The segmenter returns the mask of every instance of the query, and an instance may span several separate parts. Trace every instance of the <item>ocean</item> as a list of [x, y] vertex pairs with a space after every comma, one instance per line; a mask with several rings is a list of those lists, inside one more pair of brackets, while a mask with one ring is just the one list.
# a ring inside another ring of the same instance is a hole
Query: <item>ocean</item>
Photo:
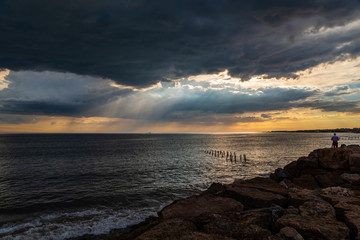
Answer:
[[[247, 179], [259, 176], [267, 176], [277, 168], [308, 154], [315, 149], [331, 146], [331, 133], [248, 133], [226, 134], [152, 134], [0, 134], [0, 239], [62, 239], [73, 238], [88, 234], [107, 234], [113, 229], [121, 229], [140, 222], [150, 216], [157, 216], [158, 211], [175, 200], [199, 193], [209, 187], [213, 182], [230, 183], [237, 179]], [[349, 133], [339, 133], [341, 144], [360, 144], [359, 134]], [[212, 150], [236, 153], [238, 159], [232, 161], [208, 153]]]

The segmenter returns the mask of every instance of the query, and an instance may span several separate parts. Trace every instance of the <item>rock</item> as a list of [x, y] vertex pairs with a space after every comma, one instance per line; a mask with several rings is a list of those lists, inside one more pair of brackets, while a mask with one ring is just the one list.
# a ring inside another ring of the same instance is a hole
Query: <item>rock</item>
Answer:
[[[182, 234], [180, 234], [182, 235], [178, 238], [175, 239], [182, 240], [236, 240], [233, 238], [231, 238], [215, 234], [208, 234], [200, 232], [186, 232]], [[167, 240], [172, 240], [176, 238], [174, 238], [167, 238]]]
[[349, 149], [353, 151], [353, 153], [360, 153], [360, 145], [351, 145], [347, 146], [347, 149]]
[[344, 174], [341, 174], [341, 178], [344, 179], [342, 180], [353, 184], [359, 184], [360, 182], [360, 174], [342, 173]]
[[199, 196], [195, 196], [185, 199], [179, 200], [168, 206], [163, 209], [159, 214], [160, 217], [165, 218], [176, 218], [191, 219], [205, 213], [218, 213], [239, 211], [243, 211], [243, 205], [239, 202], [233, 199], [224, 197], [215, 196], [211, 194], [206, 194]]
[[293, 177], [297, 177], [299, 176], [299, 172], [300, 172], [296, 161], [294, 161], [288, 164], [284, 167], [284, 170], [288, 173]]
[[304, 240], [304, 238], [293, 228], [289, 227], [285, 227], [279, 230], [281, 231], [277, 235], [283, 239], [288, 240]]
[[352, 191], [350, 192], [353, 192], [355, 196], [360, 197], [360, 185], [355, 184], [351, 184], [346, 187]]
[[210, 187], [205, 191], [201, 194], [203, 195], [206, 194], [221, 195], [225, 190], [225, 186], [223, 184], [217, 183], [212, 183]]
[[320, 194], [321, 193], [315, 190], [302, 189], [292, 188], [289, 192], [289, 205], [296, 207], [300, 207], [299, 206], [304, 204], [307, 201], [312, 200], [317, 201], [321, 201], [321, 199], [319, 196]]
[[299, 188], [299, 186], [298, 186], [292, 182], [292, 181], [288, 179], [284, 179], [283, 181], [279, 182], [279, 185], [287, 189], [290, 188]]
[[327, 172], [327, 173], [320, 175], [315, 176], [316, 181], [317, 181], [320, 186], [320, 187], [324, 188], [341, 185], [344, 183], [342, 179], [339, 174], [338, 174], [334, 172]]
[[299, 209], [294, 207], [295, 206], [290, 206], [285, 210], [285, 214], [299, 214]]
[[145, 232], [136, 238], [138, 240], [162, 239], [180, 239], [180, 238], [184, 233], [196, 231], [196, 226], [192, 223], [190, 221], [186, 221], [182, 219], [168, 219], [161, 222]]
[[360, 225], [360, 206], [342, 202], [335, 205], [335, 207], [336, 211], [339, 218], [340, 219], [345, 222], [345, 223], [348, 227], [350, 230], [350, 238], [353, 239], [360, 239], [360, 233], [359, 235]]
[[353, 192], [350, 189], [341, 187], [339, 186], [335, 186], [337, 187], [331, 187], [325, 188], [321, 190], [322, 194], [325, 194], [339, 196], [351, 197], [355, 196]]
[[318, 153], [317, 152], [319, 151], [315, 150], [311, 152], [310, 152], [308, 156], [308, 157], [317, 158], [318, 158]]
[[211, 220], [209, 222], [202, 226], [200, 230], [206, 233], [211, 234], [215, 234], [230, 237], [237, 239], [267, 239], [273, 236], [269, 230], [262, 228], [257, 225], [251, 224], [251, 221], [244, 221], [247, 223], [245, 224], [242, 222], [234, 220], [235, 219], [230, 219], [223, 215], [213, 215]]
[[313, 240], [323, 239], [332, 240], [336, 239], [339, 240], [343, 239], [347, 239], [349, 235], [349, 230], [345, 224], [341, 222], [334, 220], [330, 220], [319, 217], [299, 216], [301, 215], [288, 214], [280, 218], [276, 223], [277, 228], [281, 229], [285, 227], [292, 227], [306, 239]]
[[285, 214], [285, 209], [277, 205], [272, 205], [271, 207], [267, 208], [262, 208], [244, 211], [239, 217], [239, 222], [243, 224], [252, 224], [257, 225], [265, 229], [269, 229], [270, 230], [275, 222], [281, 217]]
[[275, 173], [276, 179], [278, 182], [283, 180], [287, 178], [288, 179], [292, 179], [293, 177], [286, 171], [281, 168], [279, 168], [275, 170]]
[[306, 175], [300, 175], [302, 176], [293, 179], [293, 183], [299, 186], [304, 188], [311, 189], [319, 188], [319, 187], [316, 181], [313, 176], [309, 174], [304, 174]]
[[267, 208], [270, 210], [271, 210], [271, 219], [274, 224], [278, 219], [284, 215], [286, 211], [285, 210], [285, 209], [281, 207], [276, 205], [272, 205], [271, 208]]
[[346, 144], [340, 144], [342, 145], [339, 147], [344, 148], [346, 147]]
[[342, 220], [347, 225], [350, 230], [350, 235], [351, 239], [360, 239], [359, 233], [360, 227], [360, 198], [355, 196], [353, 192], [350, 189], [338, 187], [327, 188], [322, 190], [323, 194], [321, 196], [333, 205], [337, 215], [338, 219]]
[[350, 235], [351, 239], [360, 239], [359, 231], [360, 229], [360, 212], [358, 208], [355, 212], [354, 208], [351, 209], [353, 210], [347, 211], [344, 214], [344, 221], [350, 230]]
[[314, 177], [316, 176], [325, 174], [329, 172], [330, 171], [328, 171], [324, 169], [305, 169], [301, 170], [300, 176], [302, 175], [306, 175], [306, 174], [310, 175]]
[[349, 159], [350, 171], [354, 173], [360, 173], [360, 153], [354, 153], [356, 154], [352, 154]]
[[239, 216], [239, 223], [243, 224], [244, 225], [250, 225], [250, 224], [259, 226], [260, 227], [266, 229], [271, 229], [272, 223], [272, 217], [271, 212], [265, 212], [253, 210], [249, 210], [241, 213], [241, 216]]
[[277, 182], [271, 179], [267, 178], [259, 177], [255, 177], [257, 178], [250, 179], [242, 182], [238, 182], [234, 184], [237, 186], [239, 186], [250, 187], [265, 190], [263, 191], [271, 192], [275, 194], [279, 194], [284, 196], [288, 196], [287, 195], [288, 190], [278, 184]]
[[323, 168], [328, 169], [348, 169], [349, 167], [349, 162], [350, 156], [353, 152], [351, 149], [347, 148], [338, 148], [334, 149], [328, 148], [324, 148], [326, 149], [318, 149], [317, 152], [318, 157], [319, 161], [319, 165]]
[[300, 157], [297, 161], [297, 167], [301, 169], [311, 168], [313, 169], [317, 169], [319, 165], [318, 159], [314, 157]]
[[289, 188], [289, 187], [283, 179], [280, 183], [279, 181], [279, 185], [280, 185], [285, 188]]
[[233, 184], [226, 186], [225, 196], [227, 196], [237, 200], [244, 204], [244, 209], [260, 208], [269, 207], [273, 204], [284, 206], [287, 204], [287, 199], [285, 196], [271, 192], [272, 191], [267, 191], [262, 188], [247, 187], [245, 186]]
[[324, 201], [308, 201], [299, 207], [300, 213], [301, 216], [306, 217], [312, 218], [313, 217], [319, 217], [323, 219], [330, 220], [336, 220], [336, 214], [334, 208], [328, 203]]

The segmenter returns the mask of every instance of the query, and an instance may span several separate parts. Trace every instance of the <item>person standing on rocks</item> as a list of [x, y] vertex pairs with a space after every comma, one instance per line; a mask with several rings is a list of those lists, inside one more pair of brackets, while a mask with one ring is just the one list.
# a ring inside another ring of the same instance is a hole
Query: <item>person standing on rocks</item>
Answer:
[[331, 139], [333, 141], [332, 146], [334, 148], [338, 148], [338, 142], [340, 138], [336, 135], [336, 134], [335, 132]]

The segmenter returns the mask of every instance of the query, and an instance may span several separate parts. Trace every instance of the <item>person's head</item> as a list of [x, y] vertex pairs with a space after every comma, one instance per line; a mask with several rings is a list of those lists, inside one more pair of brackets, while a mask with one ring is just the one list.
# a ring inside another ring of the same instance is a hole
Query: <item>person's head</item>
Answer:
[[336, 135], [336, 133], [333, 134]]

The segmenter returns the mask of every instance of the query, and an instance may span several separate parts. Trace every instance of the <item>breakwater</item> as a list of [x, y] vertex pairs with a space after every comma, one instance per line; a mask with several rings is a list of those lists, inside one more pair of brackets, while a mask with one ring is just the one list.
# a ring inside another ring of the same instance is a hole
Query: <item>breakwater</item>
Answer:
[[106, 236], [107, 239], [239, 239], [360, 239], [360, 146], [354, 145], [345, 147], [336, 149], [327, 148], [315, 150], [308, 155], [288, 164], [283, 168], [279, 168], [267, 178], [258, 177], [253, 179], [236, 181], [231, 184], [212, 184], [209, 189], [198, 195], [176, 201], [163, 209], [158, 213], [159, 217], [150, 219], [129, 229], [127, 233], [115, 233]]

